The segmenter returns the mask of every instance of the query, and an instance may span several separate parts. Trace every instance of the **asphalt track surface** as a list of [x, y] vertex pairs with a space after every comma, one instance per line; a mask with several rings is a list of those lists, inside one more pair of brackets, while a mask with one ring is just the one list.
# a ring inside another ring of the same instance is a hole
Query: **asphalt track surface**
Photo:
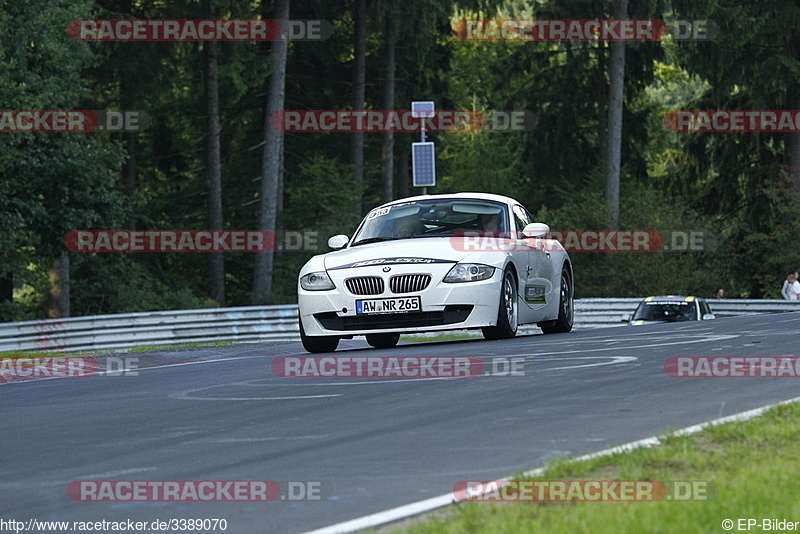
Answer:
[[[71, 521], [149, 521], [176, 518], [225, 518], [228, 533], [302, 532], [451, 492], [457, 481], [495, 479], [537, 467], [555, 457], [576, 456], [798, 396], [798, 378], [672, 378], [663, 371], [666, 358], [673, 356], [798, 356], [800, 312], [689, 323], [599, 329], [554, 335], [533, 335], [489, 342], [480, 340], [405, 344], [389, 350], [370, 349], [362, 339], [341, 342], [339, 356], [470, 356], [482, 359], [524, 357], [524, 375], [449, 379], [283, 378], [273, 375], [269, 364], [277, 356], [307, 356], [300, 344], [246, 345], [139, 353], [138, 376], [106, 376], [0, 383], [0, 519]], [[321, 500], [254, 502], [78, 502], [67, 497], [67, 484], [79, 480], [254, 480], [323, 482]]]

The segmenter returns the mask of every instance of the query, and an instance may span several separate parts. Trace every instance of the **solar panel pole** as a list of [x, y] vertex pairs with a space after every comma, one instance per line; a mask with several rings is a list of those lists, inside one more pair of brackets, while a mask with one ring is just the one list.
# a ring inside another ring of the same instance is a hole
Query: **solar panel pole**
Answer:
[[[425, 123], [424, 119], [421, 123], [421, 142], [426, 142], [426, 136]], [[423, 195], [427, 195], [427, 187], [423, 187], [422, 189], [422, 193]]]

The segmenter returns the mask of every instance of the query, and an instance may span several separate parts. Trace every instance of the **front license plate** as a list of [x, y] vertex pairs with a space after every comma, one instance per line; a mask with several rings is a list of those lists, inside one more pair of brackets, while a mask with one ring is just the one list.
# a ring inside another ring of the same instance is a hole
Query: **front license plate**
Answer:
[[398, 313], [418, 311], [421, 311], [421, 300], [419, 296], [414, 297], [394, 298], [374, 299], [356, 300], [356, 314], [362, 314]]

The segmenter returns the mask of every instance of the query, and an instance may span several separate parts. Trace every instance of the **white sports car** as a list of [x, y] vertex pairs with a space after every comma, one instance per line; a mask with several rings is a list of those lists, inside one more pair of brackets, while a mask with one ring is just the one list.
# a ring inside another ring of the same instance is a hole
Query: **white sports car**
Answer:
[[572, 329], [574, 281], [570, 258], [559, 242], [546, 238], [549, 228], [545, 223], [534, 223], [529, 212], [514, 199], [493, 194], [459, 193], [455, 194], [416, 196], [391, 202], [369, 211], [352, 238], [342, 235], [331, 237], [327, 244], [336, 251], [312, 257], [299, 272], [298, 295], [301, 340], [306, 350], [314, 353], [335, 351], [341, 338], [364, 335], [371, 346], [381, 348], [395, 347], [401, 333], [480, 328], [487, 340], [514, 337], [520, 324], [535, 323], [546, 333], [567, 332]]

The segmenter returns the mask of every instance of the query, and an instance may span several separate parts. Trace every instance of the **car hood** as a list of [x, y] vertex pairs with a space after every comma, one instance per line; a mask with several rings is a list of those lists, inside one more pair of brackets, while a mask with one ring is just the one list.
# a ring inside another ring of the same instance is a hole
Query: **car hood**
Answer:
[[325, 269], [335, 269], [354, 268], [371, 265], [453, 263], [461, 261], [472, 253], [458, 250], [452, 246], [449, 237], [425, 238], [406, 239], [361, 245], [326, 254], [324, 258]]

